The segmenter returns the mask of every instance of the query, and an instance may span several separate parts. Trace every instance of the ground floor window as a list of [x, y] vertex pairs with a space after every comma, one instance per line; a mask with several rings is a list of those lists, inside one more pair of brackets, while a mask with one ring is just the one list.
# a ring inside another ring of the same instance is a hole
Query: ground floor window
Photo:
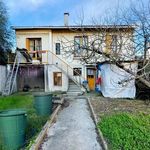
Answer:
[[62, 86], [62, 73], [60, 72], [55, 72], [53, 73], [54, 79], [54, 85], [57, 86]]
[[87, 72], [88, 77], [93, 78], [94, 78], [95, 72], [95, 70], [93, 69], [88, 69]]
[[82, 68], [73, 68], [73, 75], [76, 76], [81, 76], [82, 72]]

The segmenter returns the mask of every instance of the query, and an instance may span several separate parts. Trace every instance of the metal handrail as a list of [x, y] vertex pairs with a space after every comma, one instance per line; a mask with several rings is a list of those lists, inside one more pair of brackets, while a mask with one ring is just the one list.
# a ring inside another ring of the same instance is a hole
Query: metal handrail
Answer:
[[[68, 76], [72, 76], [71, 77], [74, 81], [75, 82], [78, 84], [80, 84], [80, 87], [82, 85], [81, 80], [81, 79], [86, 80], [86, 79], [75, 70], [73, 70], [73, 68], [62, 59], [56, 55], [56, 54], [51, 51], [45, 50], [40, 50], [36, 51], [31, 51], [33, 52], [29, 51], [29, 54], [36, 53], [47, 53], [47, 54], [48, 55], [49, 52], [51, 55], [52, 53], [52, 65], [53, 63], [53, 56], [54, 56], [64, 64], [66, 65], [67, 69], [67, 71], [66, 71], [63, 69], [59, 67], [59, 69], [60, 69], [66, 72]], [[78, 82], [77, 76], [73, 76], [69, 75], [68, 71], [69, 73], [68, 69], [71, 69], [72, 73], [73, 71], [79, 76], [79, 80]], [[47, 63], [49, 61], [47, 60]], [[48, 56], [47, 56], [47, 58], [48, 59]]]
[[[50, 51], [47, 52], [49, 52], [54, 56], [60, 60], [62, 62], [68, 66], [66, 67], [68, 67], [73, 71], [74, 71], [73, 68], [62, 59], [59, 57], [54, 53]], [[75, 71], [79, 76], [80, 77], [84, 80], [87, 80], [82, 76], [76, 71]]]
[[[75, 70], [73, 70], [73, 69], [69, 64], [59, 57], [54, 53], [52, 51], [46, 50], [39, 50], [37, 51], [27, 51], [29, 55], [30, 54], [34, 54], [41, 53], [39, 54], [46, 53], [47, 55], [47, 63], [49, 63], [48, 58], [48, 54], [49, 52], [52, 56], [52, 64], [54, 64], [53, 61], [53, 56], [59, 60], [60, 60], [62, 66], [62, 63], [66, 65], [67, 69], [66, 67], [67, 71], [66, 72], [63, 68], [59, 67], [60, 69], [64, 71], [67, 75], [71, 77], [72, 80], [75, 80], [73, 81], [82, 86], [81, 79], [82, 79], [83, 81], [87, 79], [81, 75]], [[74, 72], [79, 76], [75, 76], [69, 75], [69, 69], [73, 72]]]
[[[57, 58], [62, 62], [68, 66], [72, 71], [74, 69], [69, 65], [62, 59], [59, 57], [54, 53], [50, 51], [46, 50], [39, 50], [37, 51], [30, 51], [27, 53], [32, 54], [41, 53], [45, 53], [49, 52]], [[75, 71], [76, 73], [84, 79], [86, 79], [80, 75], [77, 71]], [[47, 59], [47, 61], [48, 61], [48, 60]]]

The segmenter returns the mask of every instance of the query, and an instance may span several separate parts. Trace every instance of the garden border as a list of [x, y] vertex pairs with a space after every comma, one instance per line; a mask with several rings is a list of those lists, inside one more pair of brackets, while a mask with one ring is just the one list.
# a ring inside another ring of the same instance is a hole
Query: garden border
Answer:
[[50, 120], [47, 121], [41, 131], [38, 135], [31, 147], [30, 150], [38, 150], [44, 139], [47, 133], [48, 128], [51, 127], [52, 123], [54, 122], [56, 117], [58, 113], [61, 108], [62, 105], [64, 101], [64, 97], [62, 97], [60, 102], [57, 107], [54, 111], [50, 117]]
[[98, 134], [100, 138], [102, 146], [104, 150], [108, 150], [108, 146], [107, 143], [104, 138], [102, 131], [98, 128], [97, 129], [97, 125], [98, 121], [95, 113], [91, 103], [90, 100], [90, 98], [86, 98], [89, 106], [90, 108], [91, 113], [94, 120], [94, 122], [96, 126], [96, 128], [98, 132]]

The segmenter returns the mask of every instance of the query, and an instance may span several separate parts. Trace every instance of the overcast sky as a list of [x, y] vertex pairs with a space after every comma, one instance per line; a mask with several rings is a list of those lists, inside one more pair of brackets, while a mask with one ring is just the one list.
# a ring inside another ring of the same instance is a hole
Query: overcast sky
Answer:
[[[92, 17], [97, 18], [99, 18], [105, 15], [110, 11], [118, 7], [118, 5], [123, 8], [127, 8], [130, 4], [130, 0], [4, 0], [7, 6], [9, 14], [10, 20], [11, 25], [16, 26], [24, 26], [53, 25], [63, 25], [63, 14], [64, 12], [68, 12], [70, 13], [69, 20], [69, 24], [74, 24], [78, 22], [79, 18], [83, 13], [81, 12], [84, 12], [84, 16], [85, 24], [90, 24], [91, 20]], [[139, 1], [137, 0], [131, 0], [134, 1]], [[148, 0], [144, 0], [145, 2]]]

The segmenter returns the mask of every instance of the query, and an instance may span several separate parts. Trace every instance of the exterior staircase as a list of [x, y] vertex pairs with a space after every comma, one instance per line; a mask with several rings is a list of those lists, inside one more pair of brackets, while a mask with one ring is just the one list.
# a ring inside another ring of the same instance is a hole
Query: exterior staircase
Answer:
[[82, 91], [81, 87], [76, 84], [73, 80], [69, 79], [69, 87], [67, 93], [68, 96], [76, 96], [83, 95], [84, 92]]
[[81, 76], [78, 72], [75, 73], [80, 75], [76, 76], [73, 76], [73, 71], [74, 71], [72, 67], [67, 63], [59, 57], [52, 52], [50, 50], [49, 53], [50, 53], [52, 62], [50, 63], [59, 69], [65, 74], [68, 76], [69, 82], [69, 87], [67, 93], [67, 95], [72, 96], [70, 95], [75, 96], [82, 95], [86, 90], [82, 83], [85, 79], [86, 80], [85, 78]]

